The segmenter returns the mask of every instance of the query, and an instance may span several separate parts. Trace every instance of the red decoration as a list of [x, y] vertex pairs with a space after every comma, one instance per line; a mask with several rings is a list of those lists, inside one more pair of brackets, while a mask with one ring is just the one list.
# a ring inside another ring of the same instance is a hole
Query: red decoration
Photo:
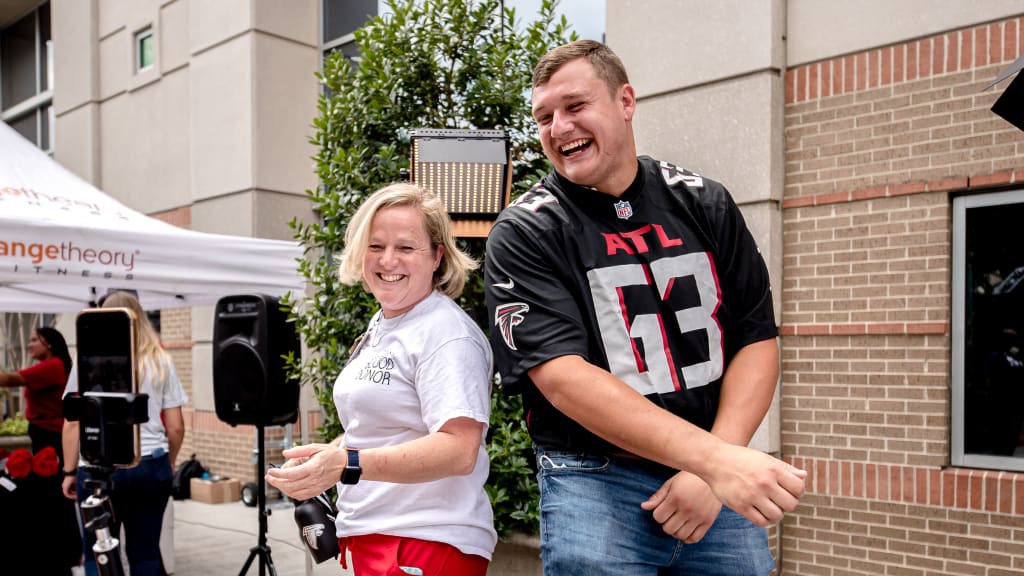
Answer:
[[13, 451], [8, 457], [6, 465], [8, 473], [12, 479], [21, 479], [27, 477], [32, 470], [32, 454], [26, 449], [21, 448]]
[[51, 477], [56, 475], [59, 469], [59, 461], [55, 449], [50, 446], [46, 446], [32, 457], [32, 470], [35, 475], [42, 477]]

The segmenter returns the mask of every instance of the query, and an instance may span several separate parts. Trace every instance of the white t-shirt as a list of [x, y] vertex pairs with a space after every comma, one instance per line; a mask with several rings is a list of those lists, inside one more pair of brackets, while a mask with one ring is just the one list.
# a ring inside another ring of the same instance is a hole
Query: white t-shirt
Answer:
[[[189, 400], [172, 362], [167, 355], [161, 360], [164, 364], [164, 381], [157, 383], [155, 370], [151, 369], [139, 370], [139, 392], [148, 394], [148, 421], [140, 425], [140, 451], [142, 456], [151, 455], [157, 448], [162, 448], [165, 452], [169, 450], [169, 445], [161, 416], [162, 410], [182, 406]], [[65, 390], [65, 395], [78, 391], [78, 369], [73, 369], [70, 374]], [[159, 395], [152, 392], [156, 389], [160, 389]]]
[[489, 419], [492, 364], [491, 350], [480, 328], [447, 296], [435, 291], [405, 314], [388, 320], [379, 313], [369, 322], [371, 327], [358, 351], [339, 376], [333, 388], [333, 398], [345, 431], [345, 446], [362, 449], [406, 443], [437, 431], [449, 420], [464, 416], [485, 424], [473, 473], [423, 483], [407, 484], [362, 480], [354, 485], [339, 485], [337, 532], [339, 537], [373, 534], [385, 534], [450, 544], [464, 553], [478, 555], [490, 559], [497, 540], [490, 503], [483, 486], [489, 474], [489, 461], [484, 444]]

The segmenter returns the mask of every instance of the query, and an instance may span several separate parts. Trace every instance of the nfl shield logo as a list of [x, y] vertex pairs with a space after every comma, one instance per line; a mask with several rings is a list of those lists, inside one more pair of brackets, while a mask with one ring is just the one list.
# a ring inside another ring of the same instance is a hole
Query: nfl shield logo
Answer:
[[629, 219], [633, 215], [633, 211], [630, 202], [622, 200], [618, 202], [613, 205], [616, 211], [616, 215], [621, 219]]

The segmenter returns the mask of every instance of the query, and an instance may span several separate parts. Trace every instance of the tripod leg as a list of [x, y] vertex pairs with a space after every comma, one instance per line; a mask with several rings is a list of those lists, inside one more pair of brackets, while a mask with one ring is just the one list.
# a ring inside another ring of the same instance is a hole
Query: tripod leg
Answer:
[[239, 576], [243, 576], [247, 574], [248, 570], [256, 556], [259, 548], [252, 548], [248, 557], [239, 574]]
[[263, 551], [265, 556], [266, 564], [269, 571], [270, 576], [277, 576], [276, 569], [271, 558], [271, 552], [269, 548], [265, 548]]

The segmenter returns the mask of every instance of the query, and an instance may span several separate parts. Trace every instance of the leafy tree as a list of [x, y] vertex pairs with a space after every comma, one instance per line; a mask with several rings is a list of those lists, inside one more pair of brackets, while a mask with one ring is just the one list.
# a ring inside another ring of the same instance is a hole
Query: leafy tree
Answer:
[[[365, 327], [377, 304], [361, 287], [340, 285], [333, 259], [342, 250], [345, 227], [355, 210], [371, 192], [400, 178], [401, 170], [409, 168], [410, 146], [409, 130], [417, 128], [501, 129], [509, 132], [514, 168], [514, 196], [525, 190], [549, 168], [536, 137], [527, 96], [534, 64], [547, 50], [572, 39], [565, 17], [555, 18], [556, 0], [544, 0], [536, 19], [527, 24], [518, 20], [514, 9], [501, 7], [499, 1], [393, 0], [388, 3], [391, 14], [373, 19], [354, 33], [360, 56], [352, 62], [337, 52], [327, 58], [319, 75], [324, 91], [315, 121], [316, 171], [322, 186], [307, 192], [321, 220], [310, 224], [294, 219], [291, 224], [309, 256], [300, 268], [314, 289], [314, 295], [302, 302], [284, 302], [294, 308], [297, 326], [313, 355], [291, 365], [314, 388], [326, 418], [319, 432], [323, 438], [333, 438], [342, 431], [333, 404], [331, 388], [349, 354], [349, 346]], [[523, 423], [520, 398], [503, 395], [496, 386], [492, 401], [493, 412], [488, 447], [492, 462], [488, 488], [500, 535], [511, 529], [536, 531], [538, 516], [535, 481], [526, 456], [531, 444]], [[482, 274], [472, 275], [459, 304], [487, 331]], [[485, 257], [483, 240], [461, 240], [464, 249], [479, 259]]]

